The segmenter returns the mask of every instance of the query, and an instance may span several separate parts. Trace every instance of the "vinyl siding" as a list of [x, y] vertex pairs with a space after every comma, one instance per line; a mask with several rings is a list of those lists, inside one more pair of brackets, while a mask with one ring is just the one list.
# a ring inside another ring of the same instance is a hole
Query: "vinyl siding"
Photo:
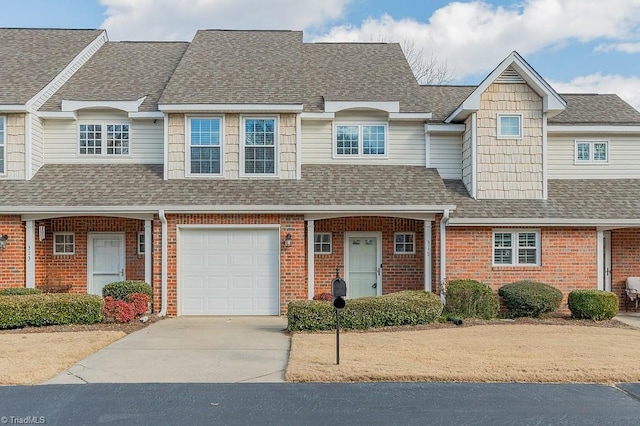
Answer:
[[[548, 139], [548, 179], [606, 179], [629, 178], [640, 178], [640, 168], [636, 165], [640, 164], [640, 137], [632, 135], [601, 135], [578, 134], [574, 135], [550, 135]], [[575, 164], [575, 140], [601, 140], [608, 141], [609, 159], [608, 164]]]
[[44, 163], [44, 155], [43, 132], [43, 123], [41, 119], [33, 114], [30, 114], [31, 122], [31, 127], [32, 149], [31, 155], [32, 157], [32, 165], [31, 176], [33, 176], [40, 168]]
[[13, 180], [24, 180], [25, 178], [25, 114], [20, 113], [18, 114], [9, 114], [5, 115], [5, 122], [6, 142], [5, 151], [6, 165], [5, 174], [2, 178]]
[[473, 130], [472, 127], [473, 119], [472, 121], [472, 115], [465, 120], [465, 131], [463, 135], [462, 150], [462, 179], [465, 186], [470, 193], [472, 189], [473, 172], [472, 157], [471, 153], [472, 145], [472, 134]]
[[[46, 163], [104, 163], [123, 163], [163, 164], [163, 120], [156, 120], [155, 124], [152, 119], [138, 120], [130, 120], [125, 113], [118, 113], [111, 111], [94, 112], [83, 112], [78, 114], [78, 120], [45, 120], [44, 127], [44, 154]], [[98, 123], [113, 122], [130, 123], [130, 155], [116, 155], [78, 155], [78, 129], [79, 123], [91, 123], [94, 122]]]
[[[302, 120], [302, 163], [307, 164], [353, 164], [384, 165], [419, 165], [424, 166], [426, 160], [425, 155], [425, 143], [424, 124], [420, 122], [389, 122], [387, 129], [387, 157], [358, 157], [334, 158], [333, 122], [322, 120]], [[336, 118], [337, 123], [357, 122], [362, 123], [370, 122], [375, 123], [386, 122], [386, 120], [369, 117], [358, 117], [350, 114], [348, 122], [346, 117]]]
[[440, 175], [444, 179], [462, 179], [462, 140], [460, 135], [443, 135], [431, 134], [431, 149], [430, 154], [431, 162], [430, 166], [437, 169]]

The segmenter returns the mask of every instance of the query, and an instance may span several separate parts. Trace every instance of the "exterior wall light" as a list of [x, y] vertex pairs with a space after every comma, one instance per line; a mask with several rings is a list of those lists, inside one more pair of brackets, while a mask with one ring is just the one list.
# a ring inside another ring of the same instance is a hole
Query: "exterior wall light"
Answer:
[[290, 233], [287, 233], [284, 240], [284, 245], [285, 249], [292, 246], [292, 237]]
[[0, 236], [0, 249], [4, 249], [6, 248], [6, 244], [8, 239], [8, 235], [6, 234], [2, 234], [4, 235]]

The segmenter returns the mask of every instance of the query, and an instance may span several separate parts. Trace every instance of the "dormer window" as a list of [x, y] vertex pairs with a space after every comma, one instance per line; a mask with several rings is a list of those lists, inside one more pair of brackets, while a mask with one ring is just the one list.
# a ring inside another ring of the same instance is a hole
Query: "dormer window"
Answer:
[[497, 135], [498, 139], [518, 139], [522, 138], [522, 116], [519, 114], [498, 114], [497, 119]]
[[117, 156], [124, 155], [129, 155], [130, 145], [130, 128], [129, 124], [123, 123], [93, 123], [89, 124], [79, 124], [79, 155], [113, 155]]
[[385, 156], [387, 152], [386, 144], [387, 124], [337, 124], [335, 127], [335, 148], [334, 152], [337, 157], [347, 156], [353, 157]]

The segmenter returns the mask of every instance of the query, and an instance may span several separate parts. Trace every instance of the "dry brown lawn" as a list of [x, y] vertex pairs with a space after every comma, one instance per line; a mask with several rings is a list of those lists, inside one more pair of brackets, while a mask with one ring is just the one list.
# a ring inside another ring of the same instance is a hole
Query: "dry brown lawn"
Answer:
[[455, 328], [439, 328], [407, 331], [375, 332], [346, 332], [340, 334], [340, 365], [336, 365], [335, 333], [297, 333], [293, 335], [289, 362], [285, 377], [287, 381], [305, 382], [380, 381], [460, 381], [483, 382], [589, 382], [605, 383], [640, 381], [640, 329], [596, 327], [572, 325], [512, 324], [494, 324]]
[[38, 384], [54, 376], [80, 360], [125, 335], [123, 331], [81, 331], [77, 332], [35, 333], [12, 333], [0, 334], [0, 384]]

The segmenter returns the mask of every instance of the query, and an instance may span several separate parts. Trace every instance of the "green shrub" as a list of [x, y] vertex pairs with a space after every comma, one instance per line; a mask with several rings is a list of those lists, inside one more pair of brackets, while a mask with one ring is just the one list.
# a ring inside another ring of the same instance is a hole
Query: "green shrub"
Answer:
[[6, 288], [0, 290], [0, 295], [23, 295], [40, 294], [42, 290], [35, 288]]
[[104, 319], [103, 312], [103, 299], [97, 295], [79, 294], [34, 294], [19, 296], [8, 296], [0, 297], [0, 329], [19, 328], [27, 326], [38, 326], [72, 324], [90, 324], [100, 322]]
[[611, 319], [618, 313], [618, 297], [613, 293], [600, 290], [573, 290], [568, 296], [568, 305], [573, 317], [581, 319], [592, 319], [598, 321]]
[[[340, 322], [341, 328], [356, 329], [365, 329], [377, 327], [424, 324], [436, 321], [442, 312], [442, 305], [438, 296], [424, 291], [403, 291], [382, 296], [351, 299], [347, 300], [345, 308], [340, 312]], [[288, 303], [288, 331], [295, 331], [305, 330], [310, 331], [335, 329], [335, 313], [332, 303], [327, 301], [299, 300]]]
[[498, 316], [499, 310], [499, 303], [497, 295], [485, 284], [474, 280], [467, 279], [465, 280], [456, 280], [449, 282], [446, 288], [446, 300], [445, 313], [452, 317], [493, 319]]
[[538, 317], [543, 314], [553, 312], [559, 308], [563, 297], [561, 291], [547, 284], [543, 283], [528, 281], [520, 281], [515, 283], [504, 285], [499, 289], [498, 294], [504, 299], [505, 305], [509, 312], [509, 316], [513, 318], [518, 317]]
[[136, 293], [142, 293], [147, 295], [151, 301], [152, 297], [152, 286], [143, 281], [132, 281], [123, 281], [106, 284], [103, 288], [103, 297], [112, 297], [117, 300], [127, 301], [128, 295]]

